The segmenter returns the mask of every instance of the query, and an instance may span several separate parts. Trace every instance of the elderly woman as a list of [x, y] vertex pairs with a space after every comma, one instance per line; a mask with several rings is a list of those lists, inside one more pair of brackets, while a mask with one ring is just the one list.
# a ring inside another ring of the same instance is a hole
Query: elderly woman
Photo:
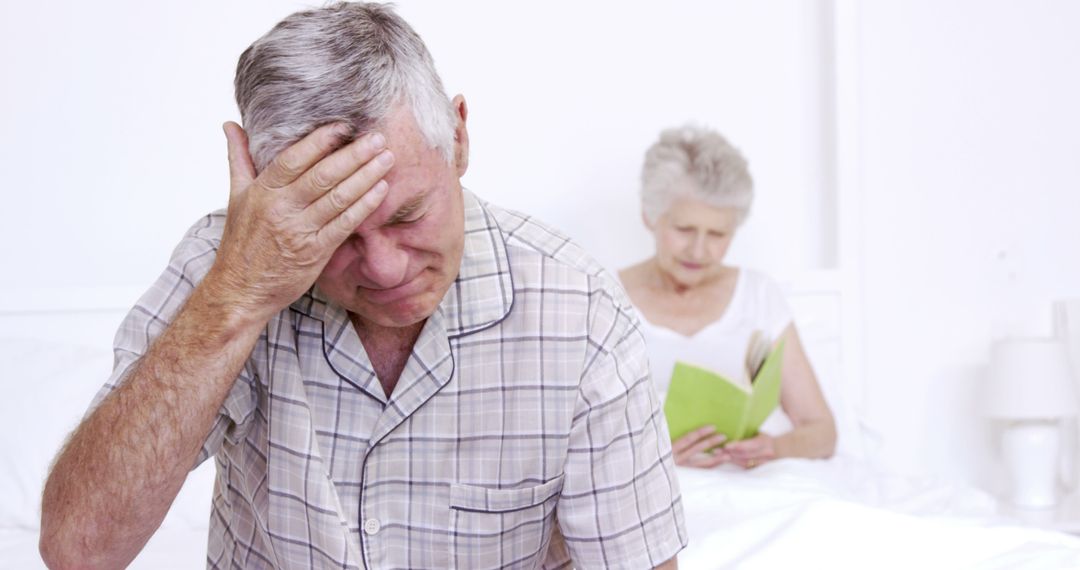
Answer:
[[642, 174], [642, 203], [644, 223], [655, 236], [655, 255], [620, 272], [619, 277], [641, 316], [654, 377], [663, 398], [675, 360], [684, 360], [718, 370], [740, 370], [752, 335], [759, 331], [777, 343], [784, 341], [780, 403], [792, 429], [781, 435], [767, 435], [785, 421], [774, 412], [755, 438], [725, 444], [725, 437], [709, 426], [693, 431], [673, 443], [676, 464], [707, 468], [730, 462], [747, 469], [779, 457], [825, 458], [833, 454], [836, 438], [834, 422], [802, 346], [789, 309], [776, 284], [764, 274], [723, 263], [735, 233], [748, 214], [753, 196], [752, 182], [744, 157], [723, 137], [712, 130], [690, 127], [665, 130], [647, 152]]

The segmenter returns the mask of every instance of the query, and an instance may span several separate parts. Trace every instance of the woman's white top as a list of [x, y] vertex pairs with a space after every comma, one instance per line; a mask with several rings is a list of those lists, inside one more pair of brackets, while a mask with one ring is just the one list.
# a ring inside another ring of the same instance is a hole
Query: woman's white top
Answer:
[[[686, 336], [668, 328], [650, 323], [639, 311], [642, 332], [645, 337], [654, 384], [662, 401], [666, 398], [671, 373], [677, 360], [707, 368], [731, 378], [738, 378], [742, 373], [748, 346], [754, 331], [760, 330], [772, 345], [792, 321], [792, 313], [778, 285], [766, 275], [747, 268], [739, 268], [735, 287], [728, 306], [720, 317], [692, 336]], [[786, 423], [786, 416], [779, 420], [775, 412], [763, 427], [763, 431], [774, 433]]]

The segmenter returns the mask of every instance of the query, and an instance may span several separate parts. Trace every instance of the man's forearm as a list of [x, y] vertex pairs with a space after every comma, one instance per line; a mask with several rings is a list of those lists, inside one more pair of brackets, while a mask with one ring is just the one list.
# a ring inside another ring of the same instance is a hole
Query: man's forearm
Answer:
[[217, 295], [209, 277], [194, 292], [172, 322], [124, 380], [77, 429], [57, 459], [46, 484], [42, 503], [41, 554], [50, 567], [124, 567], [132, 560], [159, 525], [193, 465], [224, 400], [247, 359], [265, 323], [247, 320]]

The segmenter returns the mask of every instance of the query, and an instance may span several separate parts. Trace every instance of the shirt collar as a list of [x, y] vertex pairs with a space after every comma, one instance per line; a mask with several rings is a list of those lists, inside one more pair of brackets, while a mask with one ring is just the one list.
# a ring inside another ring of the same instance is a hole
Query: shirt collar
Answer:
[[464, 190], [464, 246], [460, 272], [438, 308], [445, 317], [448, 336], [463, 336], [492, 326], [508, 316], [513, 304], [513, 285], [508, 255], [503, 234], [487, 205], [468, 190]]

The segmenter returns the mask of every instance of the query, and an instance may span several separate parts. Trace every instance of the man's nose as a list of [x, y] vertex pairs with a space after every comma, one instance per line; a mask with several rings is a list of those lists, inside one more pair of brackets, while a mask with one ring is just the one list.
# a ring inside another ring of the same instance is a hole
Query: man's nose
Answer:
[[361, 273], [371, 286], [377, 288], [389, 288], [399, 285], [405, 279], [408, 265], [408, 254], [404, 251], [391, 239], [376, 235], [368, 235], [363, 238], [363, 259], [361, 265]]

